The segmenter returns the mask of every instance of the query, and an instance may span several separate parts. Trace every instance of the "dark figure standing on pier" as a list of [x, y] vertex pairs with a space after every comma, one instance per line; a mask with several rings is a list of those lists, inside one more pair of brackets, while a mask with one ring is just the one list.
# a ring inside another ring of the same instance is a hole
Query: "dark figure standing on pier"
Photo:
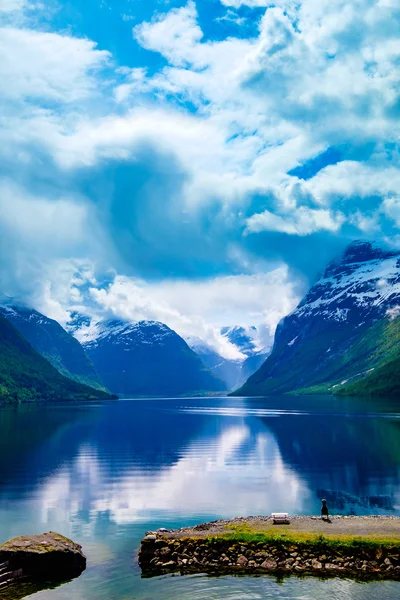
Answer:
[[329, 511], [326, 502], [328, 502], [324, 499], [322, 499], [322, 503], [321, 512], [322, 519], [327, 519], [328, 521], [329, 515]]

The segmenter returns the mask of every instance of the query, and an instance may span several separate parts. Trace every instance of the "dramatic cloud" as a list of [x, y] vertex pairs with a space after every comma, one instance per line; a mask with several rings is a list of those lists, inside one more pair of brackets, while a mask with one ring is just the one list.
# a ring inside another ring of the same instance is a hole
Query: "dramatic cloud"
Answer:
[[[199, 19], [195, 1], [160, 12], [160, 4], [146, 4], [146, 15], [132, 22], [117, 15], [126, 37], [109, 32], [109, 45], [101, 28], [94, 25], [89, 36], [59, 6], [56, 29], [45, 4], [3, 0], [0, 11], [0, 150], [3, 174], [0, 188], [1, 291], [28, 297], [66, 320], [70, 306], [88, 303], [100, 311], [137, 318], [138, 313], [165, 321], [184, 332], [206, 333], [212, 339], [217, 325], [260, 320], [273, 329], [278, 319], [291, 308], [306, 279], [313, 277], [334, 254], [353, 238], [371, 238], [399, 246], [399, 106], [400, 10], [390, 0], [298, 0], [279, 0], [272, 5], [262, 0], [222, 0], [230, 18], [223, 18], [211, 2]], [[73, 274], [89, 261], [97, 284], [76, 286]], [[285, 273], [276, 288], [275, 273]], [[78, 12], [96, 9], [77, 4]], [[107, 19], [117, 10], [110, 6]], [[78, 288], [81, 300], [73, 302]], [[137, 301], [130, 306], [130, 293]]]
[[229, 276], [197, 281], [183, 280], [165, 280], [151, 283], [140, 279], [109, 274], [110, 283], [105, 283], [104, 276], [96, 273], [94, 265], [88, 261], [84, 262], [56, 261], [38, 297], [32, 297], [40, 310], [66, 325], [73, 310], [91, 317], [91, 326], [83, 327], [76, 335], [82, 340], [90, 334], [97, 321], [106, 318], [118, 318], [130, 321], [147, 320], [157, 320], [165, 323], [184, 337], [194, 335], [206, 340], [216, 350], [227, 358], [241, 358], [240, 353], [220, 333], [221, 327], [232, 324], [243, 325], [264, 324], [266, 341], [273, 335], [278, 321], [295, 307], [299, 299], [299, 290], [290, 279], [287, 268], [279, 268], [263, 274]]
[[220, 327], [234, 323], [240, 325], [265, 324], [272, 335], [279, 320], [294, 308], [299, 299], [293, 285], [289, 281], [287, 269], [278, 269], [267, 274], [220, 277], [211, 280], [197, 281], [168, 280], [153, 284], [117, 277], [107, 289], [90, 288], [90, 295], [99, 307], [115, 316], [122, 317], [129, 320], [154, 319], [162, 321], [184, 336], [194, 335], [206, 340], [223, 355], [232, 358], [236, 357], [226, 340], [220, 336]]

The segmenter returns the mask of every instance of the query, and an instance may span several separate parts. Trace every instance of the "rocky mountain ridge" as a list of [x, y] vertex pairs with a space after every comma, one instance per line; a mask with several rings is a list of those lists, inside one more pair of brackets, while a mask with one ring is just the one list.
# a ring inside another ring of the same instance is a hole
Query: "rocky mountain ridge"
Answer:
[[269, 341], [268, 336], [264, 336], [263, 343], [267, 343], [266, 347], [262, 345], [258, 328], [254, 326], [233, 326], [221, 328], [221, 333], [236, 349], [242, 356], [242, 358], [230, 359], [222, 356], [206, 342], [195, 336], [190, 336], [186, 338], [188, 344], [200, 357], [206, 366], [216, 375], [225, 382], [228, 390], [234, 390], [243, 384], [249, 376], [258, 369], [268, 356], [271, 342]]
[[171, 396], [204, 392], [222, 392], [227, 388], [221, 380], [209, 371], [198, 356], [177, 333], [164, 324], [156, 321], [125, 322], [117, 319], [110, 319], [90, 325], [75, 333], [93, 362], [97, 371], [109, 389], [124, 396], [149, 395]]
[[276, 394], [292, 392], [317, 392], [333, 390], [334, 386], [344, 385], [351, 378], [366, 375], [365, 371], [374, 367], [374, 345], [379, 344], [376, 338], [370, 342], [370, 360], [362, 362], [363, 344], [359, 342], [378, 321], [389, 322], [399, 314], [400, 300], [400, 252], [382, 249], [370, 243], [357, 241], [350, 245], [341, 258], [328, 266], [322, 277], [318, 279], [294, 311], [280, 322], [277, 329], [272, 353], [258, 371], [252, 376], [236, 394], [251, 395]]

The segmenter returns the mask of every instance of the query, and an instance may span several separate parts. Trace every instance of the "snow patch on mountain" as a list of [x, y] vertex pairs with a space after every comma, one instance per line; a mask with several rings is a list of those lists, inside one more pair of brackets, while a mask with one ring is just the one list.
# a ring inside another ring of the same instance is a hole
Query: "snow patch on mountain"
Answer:
[[[229, 389], [235, 389], [244, 383], [244, 382], [262, 363], [265, 359], [270, 349], [272, 340], [268, 329], [264, 326], [232, 326], [222, 328], [221, 333], [224, 340], [235, 348], [235, 358], [229, 359], [221, 355], [208, 343], [195, 336], [187, 336], [186, 340], [188, 344], [200, 357], [206, 366], [226, 383]], [[267, 347], [263, 346], [263, 342], [267, 342]]]
[[400, 253], [381, 253], [381, 258], [375, 258], [376, 253], [372, 249], [370, 255], [365, 251], [356, 259], [357, 255], [353, 251], [350, 255], [352, 261], [347, 263], [347, 254], [345, 254], [341, 263], [329, 266], [325, 274], [313, 287], [291, 315], [304, 318], [318, 316], [327, 320], [342, 321], [347, 321], [353, 308], [361, 313], [366, 312], [380, 311], [384, 306], [389, 311], [400, 302]]
[[270, 333], [269, 328], [264, 325], [254, 326], [247, 326], [235, 325], [237, 326], [223, 327], [221, 331], [222, 336], [229, 340], [234, 345], [235, 345], [245, 358], [252, 356], [261, 352], [265, 353], [271, 348], [273, 339]]
[[392, 320], [396, 319], [399, 315], [400, 317], [400, 305], [396, 305], [391, 308], [390, 308], [386, 311], [386, 315]]
[[165, 337], [176, 335], [172, 330], [162, 323], [155, 321], [141, 321], [134, 323], [125, 322], [117, 319], [111, 319], [84, 326], [76, 331], [75, 335], [84, 346], [94, 347], [99, 344], [106, 342], [113, 345], [126, 345], [130, 346], [134, 337], [136, 343], [147, 344], [162, 344]]

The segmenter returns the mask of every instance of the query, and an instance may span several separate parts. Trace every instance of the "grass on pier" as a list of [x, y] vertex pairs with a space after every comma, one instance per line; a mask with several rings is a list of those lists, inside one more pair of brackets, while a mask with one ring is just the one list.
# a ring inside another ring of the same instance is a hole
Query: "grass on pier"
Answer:
[[337, 533], [325, 533], [309, 532], [290, 530], [284, 531], [276, 526], [272, 525], [264, 528], [256, 527], [245, 524], [239, 525], [231, 525], [227, 526], [227, 531], [212, 535], [206, 539], [210, 542], [223, 539], [235, 543], [269, 543], [276, 546], [280, 545], [285, 546], [293, 544], [300, 545], [306, 545], [310, 547], [331, 549], [368, 549], [373, 550], [379, 547], [391, 548], [399, 553], [400, 549], [400, 539], [396, 536], [381, 535], [373, 532], [368, 535], [360, 535]]

